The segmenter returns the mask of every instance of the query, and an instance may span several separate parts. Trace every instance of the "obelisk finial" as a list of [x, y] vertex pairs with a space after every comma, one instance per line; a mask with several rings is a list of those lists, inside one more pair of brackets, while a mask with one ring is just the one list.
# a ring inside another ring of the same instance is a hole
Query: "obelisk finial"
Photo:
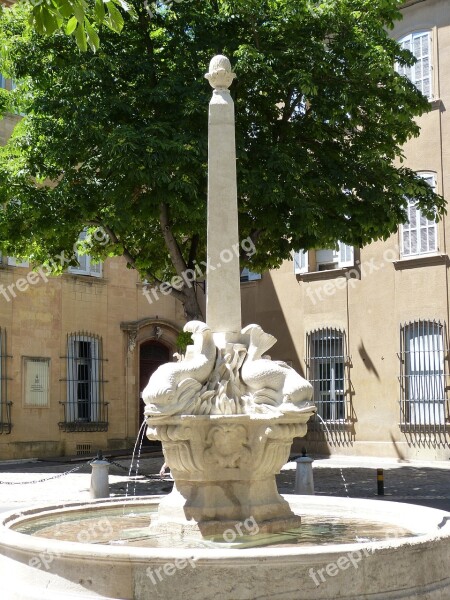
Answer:
[[[211, 330], [225, 339], [237, 341], [241, 331], [241, 309], [238, 220], [236, 168], [235, 127], [234, 104], [228, 88], [236, 75], [232, 71], [230, 61], [225, 56], [219, 55], [212, 59], [206, 77], [214, 89], [209, 108], [208, 206], [207, 245], [207, 263], [209, 267], [207, 278], [206, 321]], [[218, 345], [218, 338], [216, 334], [215, 339]]]
[[227, 57], [222, 55], [216, 55], [211, 61], [209, 67], [209, 72], [205, 74], [205, 77], [213, 88], [221, 90], [229, 88], [236, 76], [232, 71], [231, 63]]

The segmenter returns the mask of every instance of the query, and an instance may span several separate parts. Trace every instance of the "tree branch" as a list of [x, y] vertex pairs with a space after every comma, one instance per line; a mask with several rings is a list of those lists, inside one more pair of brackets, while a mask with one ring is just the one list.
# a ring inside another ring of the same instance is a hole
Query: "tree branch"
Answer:
[[197, 255], [200, 238], [199, 234], [194, 234], [191, 239], [191, 243], [187, 265], [189, 269], [193, 269], [194, 267], [194, 261]]
[[[129, 264], [137, 271], [136, 263], [136, 259], [129, 251], [126, 247], [120, 240], [112, 229], [101, 221], [101, 226], [105, 231], [108, 235], [112, 243], [122, 245], [123, 249], [123, 255], [127, 262]], [[157, 284], [161, 284], [162, 282], [155, 274], [150, 271], [146, 271], [146, 276], [153, 280], [153, 283]]]

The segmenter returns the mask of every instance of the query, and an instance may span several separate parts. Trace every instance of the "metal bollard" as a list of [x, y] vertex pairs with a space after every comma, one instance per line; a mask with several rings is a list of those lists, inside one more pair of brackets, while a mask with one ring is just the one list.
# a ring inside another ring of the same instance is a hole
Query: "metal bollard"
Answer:
[[110, 463], [104, 459], [101, 451], [98, 451], [96, 459], [90, 463], [92, 468], [90, 490], [90, 497], [94, 499], [97, 498], [107, 498], [110, 496], [109, 487], [109, 469]]
[[378, 470], [377, 468], [377, 485], [378, 495], [384, 495], [384, 473], [383, 469], [379, 468]]
[[313, 459], [306, 455], [306, 449], [302, 448], [302, 456], [296, 459], [297, 464], [295, 482], [295, 493], [305, 495], [314, 495], [314, 488], [313, 471], [312, 467]]

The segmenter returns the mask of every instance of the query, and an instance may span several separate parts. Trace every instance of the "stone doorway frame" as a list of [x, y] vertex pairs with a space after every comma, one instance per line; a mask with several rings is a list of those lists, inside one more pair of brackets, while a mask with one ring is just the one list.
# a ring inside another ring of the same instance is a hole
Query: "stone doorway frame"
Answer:
[[140, 371], [140, 346], [149, 341], [156, 341], [168, 348], [170, 357], [177, 352], [177, 338], [183, 327], [171, 321], [154, 317], [148, 317], [136, 321], [122, 322], [119, 328], [127, 334], [124, 338], [126, 362], [125, 377], [126, 381], [125, 416], [125, 433], [127, 444], [133, 446], [140, 427], [139, 418], [139, 408], [140, 400], [139, 393]]

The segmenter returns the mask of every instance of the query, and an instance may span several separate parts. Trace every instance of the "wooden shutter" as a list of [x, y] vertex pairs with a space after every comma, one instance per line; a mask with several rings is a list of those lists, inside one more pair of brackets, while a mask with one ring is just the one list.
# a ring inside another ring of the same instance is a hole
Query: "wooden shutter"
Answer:
[[302, 274], [308, 272], [308, 251], [302, 250], [293, 253], [294, 265], [294, 270], [295, 274]]

